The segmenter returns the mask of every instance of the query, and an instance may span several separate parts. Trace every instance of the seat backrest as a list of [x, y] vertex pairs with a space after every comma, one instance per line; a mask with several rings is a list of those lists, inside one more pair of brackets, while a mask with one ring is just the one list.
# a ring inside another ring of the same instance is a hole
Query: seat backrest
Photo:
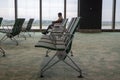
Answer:
[[80, 21], [80, 17], [77, 17], [74, 24], [71, 29], [70, 32], [70, 34], [74, 35], [75, 32], [77, 28]]
[[26, 31], [30, 31], [34, 20], [33, 18], [30, 18], [27, 24]]
[[66, 28], [66, 24], [68, 20], [67, 18], [63, 20], [61, 24], [61, 25], [65, 30]]
[[69, 34], [70, 34], [69, 38], [68, 36], [65, 42], [66, 46], [67, 50], [66, 48], [66, 53], [69, 53], [71, 49], [72, 44], [72, 40], [75, 32], [78, 26], [80, 19], [80, 17], [77, 17], [71, 29]]
[[1, 16], [0, 19], [0, 26], [1, 26], [3, 18]]
[[73, 17], [69, 23], [67, 30], [67, 32], [71, 32], [70, 31], [74, 24], [76, 20], [76, 17], [74, 17], [74, 19]]
[[[68, 25], [66, 33], [70, 34], [71, 29], [72, 29], [75, 22], [77, 18], [75, 17], [71, 19]], [[69, 38], [65, 38], [64, 41], [66, 42], [68, 39]]]
[[13, 26], [11, 35], [13, 36], [17, 35], [21, 32], [23, 24], [25, 20], [24, 18], [17, 18], [15, 21], [14, 25]]

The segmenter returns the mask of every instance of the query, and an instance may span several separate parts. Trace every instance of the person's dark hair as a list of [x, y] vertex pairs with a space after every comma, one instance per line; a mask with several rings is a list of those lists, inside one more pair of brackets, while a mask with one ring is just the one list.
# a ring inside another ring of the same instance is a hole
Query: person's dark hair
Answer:
[[57, 14], [61, 16], [63, 14], [60, 12]]

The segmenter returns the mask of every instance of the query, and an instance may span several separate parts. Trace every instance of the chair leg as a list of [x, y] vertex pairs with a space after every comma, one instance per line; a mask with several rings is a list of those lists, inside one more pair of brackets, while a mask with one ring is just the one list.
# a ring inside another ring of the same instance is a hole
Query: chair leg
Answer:
[[73, 51], [71, 49], [70, 54], [71, 52], [71, 56], [73, 56]]
[[48, 53], [52, 50], [47, 49], [49, 50], [46, 51], [46, 53], [45, 57], [49, 57]]
[[[22, 36], [24, 36], [22, 37], [26, 40], [25, 32], [23, 32], [18, 35], [19, 37]], [[22, 35], [22, 33], [23, 33], [23, 34]]]
[[[68, 55], [63, 53], [63, 55], [60, 54], [58, 52], [44, 65], [44, 67], [41, 69], [41, 71], [40, 71], [40, 76], [42, 78], [44, 77], [43, 74], [43, 73], [52, 67], [53, 67], [54, 65], [57, 64], [58, 62], [63, 61], [66, 64], [75, 70], [75, 71], [79, 72], [80, 75], [78, 76], [78, 78], [83, 78], [83, 76], [82, 76], [82, 71], [79, 67]], [[55, 58], [55, 56], [60, 56], [58, 57], [58, 60], [53, 63], [50, 65], [51, 61]], [[74, 64], [74, 66], [65, 61], [66, 58], [68, 58]], [[67, 57], [65, 58], [65, 57]]]
[[23, 36], [26, 41], [25, 31], [22, 36]]
[[18, 41], [13, 37], [9, 39], [13, 40], [12, 41], [14, 40], [15, 41], [17, 46], [19, 45]]
[[31, 37], [31, 34], [28, 32], [29, 37]]
[[18, 42], [12, 35], [8, 34], [13, 37], [9, 37], [8, 35], [3, 36], [1, 40], [0, 41], [0, 42], [4, 41], [8, 38], [10, 38], [10, 39], [15, 41], [17, 46], [18, 44]]
[[26, 40], [26, 36], [23, 34], [24, 39]]
[[57, 54], [55, 54], [44, 66], [41, 70], [40, 73], [40, 77], [43, 78], [43, 76], [44, 78], [43, 73], [52, 67], [60, 61], [61, 60], [58, 60], [50, 65], [49, 65], [54, 58], [55, 58]]
[[1, 47], [0, 46], [0, 51], [3, 55], [4, 58], [5, 56], [5, 50]]
[[[79, 72], [80, 76], [79, 74], [78, 78], [83, 78], [82, 71], [78, 65], [67, 55], [66, 57], [74, 64], [72, 65], [70, 64], [64, 60], [63, 61], [63, 62], [72, 68], [76, 71]], [[73, 67], [73, 65], [74, 65], [74, 66]]]
[[5, 35], [1, 38], [0, 42], [4, 41], [8, 38], [7, 35]]
[[26, 32], [30, 38], [31, 36], [31, 35], [28, 31], [24, 31], [24, 35]]

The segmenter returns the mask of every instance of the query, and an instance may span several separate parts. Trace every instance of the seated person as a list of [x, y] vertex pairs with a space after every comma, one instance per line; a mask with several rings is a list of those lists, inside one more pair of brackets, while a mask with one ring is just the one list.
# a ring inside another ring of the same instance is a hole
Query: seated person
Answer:
[[49, 29], [53, 29], [51, 28], [55, 25], [53, 24], [60, 23], [63, 21], [62, 13], [60, 11], [58, 14], [58, 19], [56, 21], [52, 21], [52, 25], [51, 23], [46, 30], [47, 31], [42, 32], [42, 34], [47, 34]]

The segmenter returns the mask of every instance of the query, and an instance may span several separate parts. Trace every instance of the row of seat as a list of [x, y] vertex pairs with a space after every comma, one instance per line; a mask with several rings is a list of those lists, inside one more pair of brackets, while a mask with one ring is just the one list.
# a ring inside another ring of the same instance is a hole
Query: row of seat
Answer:
[[[29, 32], [32, 26], [32, 24], [34, 20], [33, 18], [30, 18], [25, 29], [23, 28], [22, 27], [24, 23], [25, 19], [26, 18], [17, 18], [15, 21], [14, 25], [10, 26], [12, 27], [10, 28], [6, 25], [2, 25], [2, 21], [3, 19], [1, 16], [0, 21], [0, 25], [2, 28], [0, 30], [1, 33], [5, 33], [5, 34], [0, 41], [1, 42], [7, 39], [8, 38], [9, 38], [17, 43], [15, 44], [18, 45], [18, 42], [15, 38], [15, 36], [20, 35], [20, 34], [22, 31], [27, 32]], [[3, 47], [0, 47], [0, 51], [4, 54], [2, 55], [5, 56], [5, 51], [1, 48]], [[25, 35], [24, 38], [26, 39]], [[5, 29], [5, 27], [6, 27], [6, 28]]]
[[[36, 45], [35, 46], [35, 47], [39, 47], [44, 48], [50, 50], [55, 50], [56, 52], [53, 56], [46, 64], [47, 65], [44, 65], [40, 72], [40, 77], [43, 77], [43, 73], [48, 70], [48, 69], [52, 67], [59, 62], [62, 61], [69, 66], [81, 74], [79, 76], [80, 78], [84, 77], [82, 75], [82, 71], [79, 67], [72, 59], [68, 54], [70, 53], [73, 39], [74, 35], [75, 32], [78, 26], [80, 19], [80, 17], [74, 17], [76, 18], [72, 18], [67, 28], [68, 29], [63, 30], [65, 29], [61, 29], [61, 27], [57, 27], [57, 28], [55, 27], [51, 30], [49, 35], [43, 35]], [[66, 61], [66, 57], [67, 58], [74, 64], [74, 66], [70, 64]], [[52, 61], [56, 56], [58, 59], [58, 60], [53, 63], [51, 63]]]
[[[59, 26], [58, 28], [58, 24], [56, 28], [55, 24], [53, 29], [52, 27], [52, 30], [50, 30], [50, 34], [46, 35], [43, 35], [40, 40], [39, 40], [35, 46], [35, 47], [48, 49], [49, 50], [55, 50], [56, 52], [53, 56], [43, 67], [40, 72], [40, 77], [43, 77], [44, 72], [51, 68], [52, 67], [59, 62], [62, 61], [69, 66], [79, 73], [79, 76], [78, 77], [80, 78], [84, 77], [82, 75], [82, 71], [78, 65], [72, 60], [68, 54], [70, 53], [71, 49], [74, 36], [76, 30], [80, 21], [80, 17], [74, 17], [76, 18], [72, 18], [66, 30], [65, 26], [66, 24], [68, 19], [65, 19], [61, 24], [60, 26], [59, 24], [60, 28]], [[6, 33], [4, 37], [0, 40], [3, 40], [9, 38], [12, 40], [15, 40], [18, 46], [18, 43], [16, 39], [14, 38], [17, 34], [18, 36], [22, 30], [22, 27], [25, 20], [24, 18], [19, 18], [15, 20], [15, 24], [14, 24], [12, 29], [4, 30], [6, 29], [1, 30], [2, 33]], [[73, 65], [72, 65], [66, 61], [66, 58], [71, 61]], [[53, 61], [56, 56], [58, 59], [58, 60], [53, 62], [52, 64], [51, 61], [52, 63], [52, 59]], [[1, 52], [2, 50], [4, 51], [1, 47]], [[5, 55], [5, 53], [2, 54]], [[8, 38], [5, 38], [6, 37]]]
[[[76, 19], [77, 18], [72, 18], [68, 25], [67, 29], [66, 26], [66, 24], [68, 20], [69, 19], [64, 19], [62, 23], [61, 22], [61, 26], [59, 25], [61, 27], [55, 27], [57, 26], [53, 27], [53, 28], [51, 33], [52, 34], [48, 36], [44, 35], [42, 36], [40, 41], [43, 41], [41, 40], [46, 41], [44, 40], [45, 38], [47, 42], [50, 42], [49, 38], [54, 39], [55, 37], [51, 35], [53, 35], [55, 34], [56, 35], [57, 33], [57, 38], [59, 35], [59, 38], [62, 34], [67, 33], [69, 33], [71, 29], [71, 28], [73, 25]], [[50, 52], [49, 48], [46, 52], [46, 57], [48, 57], [48, 53]], [[72, 57], [73, 55], [72, 50], [70, 51], [71, 55]], [[64, 22], [64, 26], [63, 24]], [[51, 30], [50, 29], [50, 31], [51, 31]], [[63, 38], [63, 40], [64, 40], [64, 39]], [[53, 41], [54, 41], [54, 40], [53, 39]]]

